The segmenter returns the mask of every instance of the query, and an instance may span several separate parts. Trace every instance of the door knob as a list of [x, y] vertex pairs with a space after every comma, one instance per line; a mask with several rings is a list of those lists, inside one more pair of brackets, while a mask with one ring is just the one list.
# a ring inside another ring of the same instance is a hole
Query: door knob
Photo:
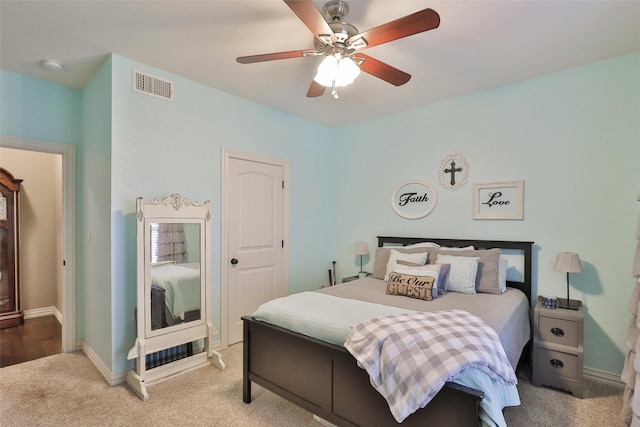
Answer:
[[238, 259], [234, 258], [232, 258], [230, 262], [231, 262], [232, 265], [234, 265], [238, 264]]

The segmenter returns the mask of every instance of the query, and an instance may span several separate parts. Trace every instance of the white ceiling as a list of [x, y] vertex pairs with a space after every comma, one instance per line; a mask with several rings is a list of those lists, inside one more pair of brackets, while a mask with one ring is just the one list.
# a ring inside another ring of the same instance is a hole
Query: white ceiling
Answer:
[[[363, 72], [352, 85], [341, 90], [339, 99], [333, 99], [328, 89], [320, 99], [305, 97], [320, 58], [309, 57], [242, 65], [234, 60], [239, 56], [312, 48], [313, 35], [282, 0], [136, 1], [15, 1], [0, 0], [0, 65], [2, 69], [81, 89], [108, 54], [112, 52], [192, 80], [325, 125], [341, 126], [520, 81], [640, 50], [640, 1], [426, 1], [372, 1], [350, 0], [350, 14], [344, 19], [363, 31], [425, 8], [435, 9], [441, 17], [440, 28], [368, 49], [366, 54], [413, 75], [412, 80], [398, 88]], [[51, 57], [65, 64], [64, 70], [55, 73], [44, 69], [40, 61]], [[315, 1], [320, 10], [325, 2]], [[176, 86], [176, 98], [181, 88]]]

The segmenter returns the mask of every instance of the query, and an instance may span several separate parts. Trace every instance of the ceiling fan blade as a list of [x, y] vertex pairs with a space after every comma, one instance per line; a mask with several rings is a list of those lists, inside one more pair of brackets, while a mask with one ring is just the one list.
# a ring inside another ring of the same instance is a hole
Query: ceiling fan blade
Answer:
[[411, 75], [408, 74], [389, 65], [367, 55], [359, 53], [355, 55], [359, 58], [363, 58], [365, 60], [359, 66], [361, 70], [396, 86], [400, 86], [410, 81]]
[[[358, 34], [353, 36], [349, 40], [349, 45], [357, 49], [363, 49], [368, 48], [422, 32], [437, 28], [440, 23], [440, 18], [437, 12], [428, 8], [406, 16]], [[360, 39], [364, 39], [365, 43]]]
[[322, 85], [313, 80], [309, 88], [306, 96], [309, 97], [318, 97], [324, 94], [325, 88], [326, 87]]
[[311, 0], [283, 0], [285, 2], [314, 35], [317, 39], [326, 44], [330, 41], [332, 43], [337, 41], [335, 34], [326, 21], [322, 14]]
[[303, 57], [309, 55], [314, 55], [318, 52], [312, 49], [310, 50], [301, 50], [281, 52], [246, 56], [236, 58], [236, 61], [240, 63], [245, 64], [268, 61], [275, 60], [285, 59]]

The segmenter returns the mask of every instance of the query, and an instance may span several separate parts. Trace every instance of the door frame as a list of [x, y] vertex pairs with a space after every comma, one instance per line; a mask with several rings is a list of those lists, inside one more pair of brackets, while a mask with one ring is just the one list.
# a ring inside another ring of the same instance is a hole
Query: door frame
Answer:
[[76, 146], [69, 144], [4, 135], [0, 135], [0, 146], [7, 148], [62, 155], [62, 163], [62, 252], [64, 263], [62, 271], [62, 352], [72, 352], [77, 350], [76, 303], [76, 169]]
[[221, 214], [220, 221], [220, 305], [221, 329], [220, 336], [222, 349], [227, 348], [229, 340], [228, 320], [229, 310], [229, 289], [228, 284], [229, 262], [229, 232], [227, 224], [228, 213], [227, 209], [228, 201], [227, 173], [229, 169], [229, 160], [235, 159], [280, 166], [283, 170], [283, 179], [285, 183], [283, 191], [283, 236], [285, 243], [283, 257], [283, 289], [288, 293], [289, 225], [289, 165], [288, 160], [244, 152], [222, 147], [221, 152], [221, 197], [220, 210]]

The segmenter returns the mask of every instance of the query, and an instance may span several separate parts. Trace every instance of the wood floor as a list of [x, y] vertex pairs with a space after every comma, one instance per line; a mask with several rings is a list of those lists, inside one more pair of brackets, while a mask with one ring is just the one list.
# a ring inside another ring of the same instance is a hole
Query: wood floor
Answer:
[[59, 353], [61, 352], [61, 325], [58, 321], [55, 316], [43, 316], [24, 320], [24, 324], [19, 326], [4, 329], [0, 329], [0, 367], [7, 366]]

